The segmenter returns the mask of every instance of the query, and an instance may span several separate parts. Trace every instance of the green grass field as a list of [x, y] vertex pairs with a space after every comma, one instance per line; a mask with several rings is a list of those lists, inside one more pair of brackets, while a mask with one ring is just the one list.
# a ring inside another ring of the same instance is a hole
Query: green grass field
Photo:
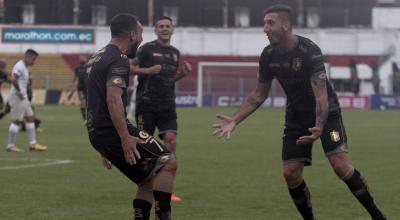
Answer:
[[[218, 140], [212, 136], [211, 125], [216, 121], [214, 117], [215, 113], [232, 113], [235, 109], [223, 108], [211, 108], [199, 109], [179, 109], [178, 159], [180, 163], [175, 192], [182, 197], [183, 201], [173, 203], [173, 218], [179, 220], [205, 220], [209, 219], [222, 220], [293, 220], [301, 219], [290, 198], [281, 173], [281, 141], [283, 122], [283, 110], [259, 110], [246, 121], [238, 127], [230, 140]], [[88, 220], [131, 219], [131, 200], [136, 187], [116, 169], [108, 171], [103, 168], [98, 155], [89, 144], [86, 131], [81, 120], [78, 107], [65, 107], [47, 106], [37, 108], [37, 115], [42, 119], [44, 132], [38, 134], [38, 141], [50, 147], [48, 152], [42, 153], [27, 152], [19, 154], [5, 152], [9, 122], [9, 115], [0, 122], [0, 219], [9, 220], [25, 219], [34, 220]], [[400, 167], [400, 112], [346, 111], [343, 115], [349, 138], [350, 156], [353, 163], [366, 177], [376, 201], [391, 220], [400, 219], [400, 178], [398, 174]], [[324, 220], [370, 220], [366, 212], [331, 170], [318, 142], [313, 149], [313, 166], [305, 168], [305, 177], [311, 191], [312, 201], [317, 218]], [[20, 133], [17, 142], [19, 147], [27, 149], [26, 133]], [[45, 166], [29, 167], [55, 161], [56, 160], [72, 160], [72, 163]]]

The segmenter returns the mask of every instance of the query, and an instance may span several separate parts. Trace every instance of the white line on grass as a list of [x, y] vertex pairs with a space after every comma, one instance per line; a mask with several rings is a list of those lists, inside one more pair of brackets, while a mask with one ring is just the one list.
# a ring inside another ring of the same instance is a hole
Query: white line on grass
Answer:
[[[40, 167], [57, 165], [73, 163], [73, 161], [71, 160], [48, 159], [43, 159], [27, 158], [0, 158], [0, 161], [21, 161], [38, 162], [40, 163], [26, 164], [19, 165], [13, 166], [0, 166], [0, 170], [14, 170], [30, 168], [36, 167]], [[43, 161], [45, 162], [40, 162]]]

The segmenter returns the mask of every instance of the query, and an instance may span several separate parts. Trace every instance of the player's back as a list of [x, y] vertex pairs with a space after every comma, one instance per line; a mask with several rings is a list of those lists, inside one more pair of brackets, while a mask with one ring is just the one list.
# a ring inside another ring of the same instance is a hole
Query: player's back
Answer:
[[125, 107], [127, 103], [127, 98], [126, 87], [125, 85], [129, 78], [129, 65], [127, 57], [123, 54], [116, 45], [110, 44], [95, 54], [94, 54], [88, 62], [86, 70], [88, 74], [87, 87], [88, 94], [87, 101], [88, 116], [87, 121], [88, 132], [94, 132], [97, 134], [108, 133], [110, 130], [115, 131], [110, 115], [107, 104], [107, 86], [111, 85], [115, 85], [123, 89], [123, 93], [121, 97]]

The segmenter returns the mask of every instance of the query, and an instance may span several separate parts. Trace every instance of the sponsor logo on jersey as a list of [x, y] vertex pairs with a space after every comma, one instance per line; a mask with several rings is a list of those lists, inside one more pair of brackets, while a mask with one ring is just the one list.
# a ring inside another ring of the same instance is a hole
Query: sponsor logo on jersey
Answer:
[[112, 74], [117, 74], [124, 75], [129, 73], [128, 68], [124, 67], [117, 67], [115, 68], [114, 68], [111, 70]]
[[153, 53], [152, 56], [157, 57], [162, 57], [164, 55], [160, 53]]

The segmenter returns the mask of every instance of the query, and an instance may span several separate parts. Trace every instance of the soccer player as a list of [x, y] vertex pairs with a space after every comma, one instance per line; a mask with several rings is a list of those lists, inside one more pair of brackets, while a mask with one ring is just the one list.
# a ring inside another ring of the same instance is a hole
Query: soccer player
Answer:
[[11, 81], [12, 86], [11, 88], [9, 102], [11, 109], [11, 113], [12, 123], [10, 124], [9, 131], [8, 143], [7, 152], [23, 152], [23, 150], [15, 146], [16, 138], [24, 119], [26, 121], [25, 125], [28, 136], [29, 146], [30, 144], [29, 150], [41, 152], [47, 150], [47, 147], [37, 143], [36, 139], [35, 118], [30, 101], [28, 100], [28, 96], [27, 91], [30, 78], [30, 75], [28, 67], [34, 65], [35, 62], [39, 54], [33, 49], [28, 49], [25, 53], [23, 59], [17, 62], [13, 68], [12, 72]]
[[71, 84], [74, 84], [77, 80], [77, 91], [79, 95], [80, 103], [80, 109], [83, 120], [86, 122], [86, 109], [87, 85], [87, 75], [85, 66], [87, 61], [86, 57], [84, 56], [80, 56], [79, 59], [79, 66], [75, 68], [74, 75]]
[[130, 124], [126, 117], [127, 91], [130, 69], [128, 56], [134, 58], [137, 49], [142, 40], [142, 26], [135, 16], [128, 14], [119, 14], [112, 18], [110, 26], [112, 39], [109, 44], [92, 56], [87, 65], [88, 81], [88, 103], [87, 127], [91, 144], [101, 155], [105, 168], [111, 168], [111, 163], [132, 181], [137, 184], [138, 188], [136, 195], [133, 201], [134, 215], [135, 220], [149, 219], [154, 197], [155, 203], [156, 218], [162, 220], [171, 220], [171, 197], [177, 166], [174, 154], [170, 152], [159, 142], [145, 131], [141, 131]]
[[[133, 60], [132, 71], [134, 74], [138, 74], [138, 83], [136, 95], [136, 107], [135, 116], [138, 128], [142, 129], [152, 135], [157, 127], [159, 136], [164, 142], [170, 151], [176, 152], [177, 122], [177, 117], [175, 99], [175, 83], [187, 75], [191, 72], [191, 65], [184, 60], [183, 71], [178, 71], [180, 55], [179, 50], [171, 45], [171, 38], [174, 32], [172, 19], [166, 16], [163, 16], [157, 19], [155, 26], [155, 32], [157, 39], [147, 43], [140, 47], [137, 53], [137, 57]], [[173, 195], [173, 200], [180, 201], [179, 196]]]
[[351, 165], [348, 155], [347, 137], [343, 125], [338, 99], [327, 78], [320, 48], [308, 38], [292, 34], [292, 14], [290, 6], [276, 5], [265, 10], [264, 25], [264, 30], [271, 44], [264, 48], [259, 61], [259, 73], [257, 86], [250, 94], [245, 102], [232, 117], [218, 114], [219, 123], [213, 125], [215, 135], [229, 138], [235, 127], [257, 109], [267, 99], [271, 86], [273, 78], [277, 79], [287, 95], [286, 118], [283, 139], [283, 174], [291, 196], [299, 212], [305, 220], [311, 220], [316, 219], [313, 213], [310, 198], [310, 193], [304, 180], [302, 171], [305, 165], [311, 165], [312, 143], [320, 138], [326, 156], [338, 177], [343, 180], [357, 199], [363, 205], [374, 220], [381, 220], [386, 219], [376, 205], [360, 172]]

